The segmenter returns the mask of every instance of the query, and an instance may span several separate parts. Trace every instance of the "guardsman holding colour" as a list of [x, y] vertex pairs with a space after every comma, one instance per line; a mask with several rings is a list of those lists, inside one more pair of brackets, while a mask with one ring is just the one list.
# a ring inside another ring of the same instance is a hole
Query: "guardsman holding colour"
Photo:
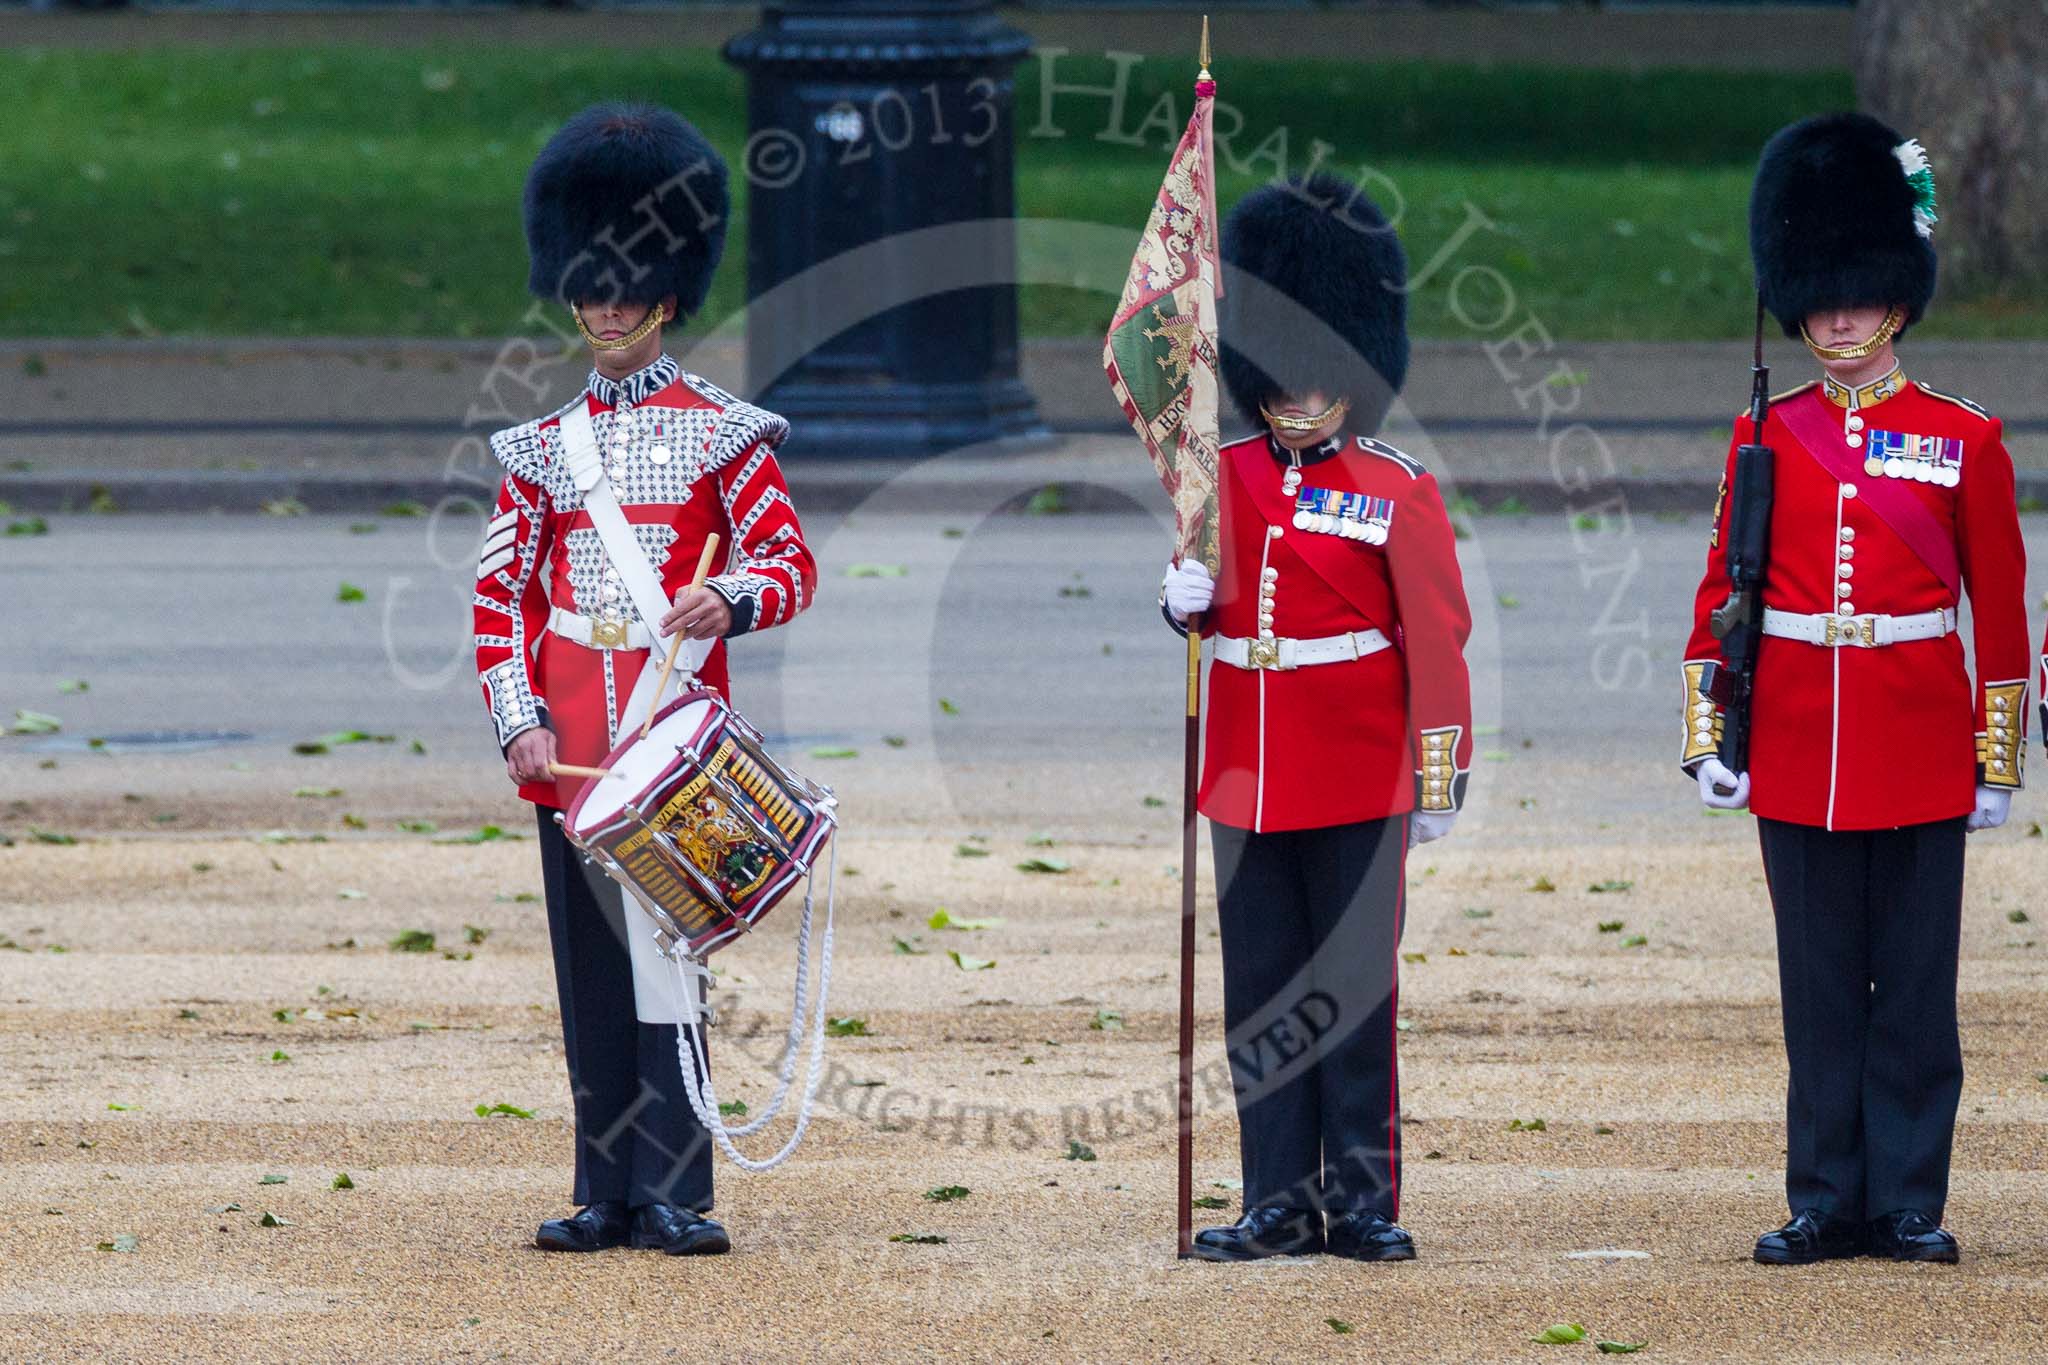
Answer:
[[1373, 437], [1406, 375], [1405, 258], [1393, 228], [1354, 184], [1321, 175], [1254, 190], [1231, 213], [1220, 244], [1227, 275], [1219, 318], [1223, 385], [1256, 434], [1222, 447], [1219, 474], [1219, 578], [1192, 556], [1168, 571], [1161, 600], [1178, 627], [1196, 612], [1215, 649], [1199, 807], [1211, 822], [1217, 874], [1229, 1051], [1241, 1130], [1244, 1216], [1195, 1236], [1194, 1255], [1223, 1262], [1318, 1251], [1369, 1261], [1412, 1259], [1415, 1247], [1399, 1219], [1400, 1141], [1396, 1000], [1406, 849], [1449, 832], [1463, 798], [1472, 746], [1468, 673], [1462, 651], [1471, 626], [1450, 521], [1436, 481], [1415, 459]]
[[[1998, 421], [1971, 402], [1931, 389], [1903, 373], [1893, 346], [1923, 315], [1936, 286], [1934, 183], [1921, 146], [1864, 114], [1835, 114], [1791, 124], [1763, 150], [1751, 201], [1751, 244], [1761, 304], [1817, 358], [1822, 376], [1772, 400], [1762, 443], [1776, 453], [1746, 771], [1731, 771], [1718, 754], [1727, 713], [1697, 689], [1720, 654], [1709, 618], [1728, 590], [1732, 505], [1726, 478], [1686, 652], [1684, 764], [1709, 807], [1754, 809], [1775, 917], [1788, 1062], [1787, 1224], [1756, 1242], [1756, 1261], [1790, 1265], [1864, 1254], [1898, 1260], [1955, 1262], [1957, 1241], [1942, 1225], [1962, 1070], [1956, 1011], [1965, 833], [2002, 825], [2021, 778], [2031, 665], [2014, 473]], [[1973, 686], [1957, 624], [1962, 595], [1969, 596], [1977, 677]]]
[[[664, 636], [714, 641], [696, 682], [726, 694], [725, 639], [786, 623], [812, 602], [817, 575], [774, 453], [789, 424], [682, 370], [663, 350], [662, 327], [701, 308], [721, 251], [728, 214], [726, 165], [695, 129], [667, 108], [603, 104], [572, 117], [540, 152], [525, 182], [525, 223], [534, 295], [566, 305], [595, 362], [585, 387], [562, 410], [493, 435], [491, 449], [506, 471], [482, 549], [473, 611], [480, 684], [513, 782], [537, 808], [539, 849], [575, 1116], [575, 1215], [543, 1222], [535, 1239], [542, 1249], [587, 1253], [626, 1243], [682, 1255], [725, 1252], [729, 1235], [712, 1218], [711, 1143], [686, 1101], [676, 1030], [697, 1027], [653, 944], [654, 922], [608, 878], [585, 866], [555, 820], [583, 784], [553, 765], [597, 766], [652, 709], [661, 660], [649, 654]], [[691, 585], [712, 535], [720, 572]]]

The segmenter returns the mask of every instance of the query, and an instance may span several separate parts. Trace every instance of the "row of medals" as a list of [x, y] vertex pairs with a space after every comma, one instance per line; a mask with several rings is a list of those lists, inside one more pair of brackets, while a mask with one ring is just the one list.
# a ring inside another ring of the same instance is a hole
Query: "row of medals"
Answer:
[[1958, 486], [1960, 481], [1960, 468], [1918, 459], [1910, 460], [1895, 456], [1884, 459], [1872, 454], [1864, 462], [1865, 471], [1869, 476], [1902, 479], [1952, 488]]
[[[1346, 518], [1330, 513], [1320, 513], [1298, 508], [1292, 520], [1293, 528], [1299, 531], [1332, 534], [1374, 545], [1384, 545], [1388, 536], [1388, 527], [1383, 523]], [[1291, 498], [1298, 492], [1302, 478], [1299, 466], [1290, 466], [1283, 475], [1283, 492]]]

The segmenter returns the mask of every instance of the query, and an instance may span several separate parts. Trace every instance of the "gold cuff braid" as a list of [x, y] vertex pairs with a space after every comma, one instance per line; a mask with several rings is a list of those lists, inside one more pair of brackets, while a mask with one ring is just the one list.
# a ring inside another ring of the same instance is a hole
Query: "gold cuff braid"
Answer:
[[2011, 790], [2023, 786], [2027, 681], [2013, 681], [1985, 684], [1985, 731], [1976, 737], [1981, 785]]
[[1457, 809], [1457, 784], [1456, 753], [1462, 728], [1459, 724], [1422, 730], [1419, 734], [1422, 767], [1418, 772], [1418, 808], [1426, 812], [1447, 812]]
[[1699, 692], [1706, 665], [1706, 661], [1690, 661], [1683, 665], [1684, 682], [1683, 715], [1685, 734], [1680, 766], [1687, 766], [1718, 753], [1724, 726], [1724, 716], [1719, 708]]

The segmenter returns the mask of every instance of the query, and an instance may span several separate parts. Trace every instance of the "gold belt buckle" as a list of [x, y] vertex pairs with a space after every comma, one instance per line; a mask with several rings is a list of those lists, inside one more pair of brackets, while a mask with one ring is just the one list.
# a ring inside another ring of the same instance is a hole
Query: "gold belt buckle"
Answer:
[[592, 621], [590, 643], [594, 648], [624, 648], [627, 642], [627, 623], [621, 618], [601, 617]]
[[1824, 644], [1831, 647], [1842, 641], [1851, 641], [1864, 647], [1875, 647], [1875, 617], [1868, 615], [1843, 619], [1830, 613], [1825, 619], [1824, 634]]
[[1248, 642], [1247, 660], [1254, 669], [1265, 669], [1276, 670], [1280, 669], [1280, 656], [1278, 640], [1259, 638]]

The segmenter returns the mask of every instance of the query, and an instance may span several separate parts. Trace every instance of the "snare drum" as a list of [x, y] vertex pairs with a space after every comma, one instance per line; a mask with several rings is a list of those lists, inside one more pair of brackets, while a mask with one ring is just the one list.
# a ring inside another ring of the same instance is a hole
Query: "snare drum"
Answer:
[[659, 713], [644, 738], [633, 730], [604, 761], [609, 777], [589, 779], [561, 819], [568, 839], [637, 897], [658, 923], [664, 952], [679, 946], [700, 960], [756, 924], [809, 870], [836, 828], [836, 801], [830, 789], [788, 771], [765, 752], [760, 734], [711, 690], [689, 690]]

